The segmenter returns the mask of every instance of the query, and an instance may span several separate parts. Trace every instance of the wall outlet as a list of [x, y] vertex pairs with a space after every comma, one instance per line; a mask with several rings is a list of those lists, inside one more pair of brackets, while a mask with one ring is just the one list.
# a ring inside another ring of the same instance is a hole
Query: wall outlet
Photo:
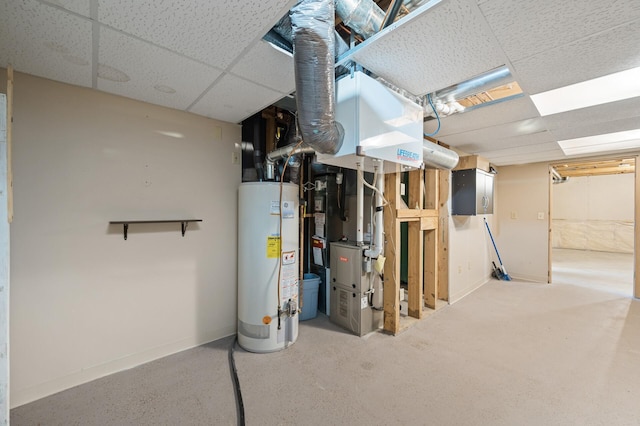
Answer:
[[518, 218], [517, 213], [516, 211], [511, 211], [511, 214], [510, 215], [511, 219], [515, 219], [514, 220]]
[[538, 212], [537, 217], [538, 220], [543, 220], [545, 219], [545, 215], [544, 212]]
[[240, 160], [239, 159], [239, 153], [234, 151], [232, 154], [231, 158], [232, 164], [239, 164]]

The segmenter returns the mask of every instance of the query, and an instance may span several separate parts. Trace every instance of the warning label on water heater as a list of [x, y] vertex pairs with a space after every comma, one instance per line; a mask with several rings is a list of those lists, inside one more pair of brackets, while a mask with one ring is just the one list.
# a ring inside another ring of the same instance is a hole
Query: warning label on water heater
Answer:
[[267, 236], [266, 247], [266, 254], [267, 258], [276, 258], [276, 259], [280, 257], [280, 236]]

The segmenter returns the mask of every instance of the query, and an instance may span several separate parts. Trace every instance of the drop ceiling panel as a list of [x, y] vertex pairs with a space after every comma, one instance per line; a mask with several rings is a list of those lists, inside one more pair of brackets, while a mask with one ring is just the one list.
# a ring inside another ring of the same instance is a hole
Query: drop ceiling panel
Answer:
[[465, 80], [505, 64], [506, 60], [473, 0], [449, 0], [444, 1], [414, 17], [410, 15], [387, 29], [377, 37], [365, 41], [352, 57], [356, 62], [400, 87], [416, 95], [423, 95]]
[[516, 72], [522, 87], [530, 93], [534, 94], [590, 79], [640, 66], [640, 55], [638, 51], [640, 40], [640, 20], [623, 25], [587, 38], [547, 51], [513, 63]]
[[285, 93], [292, 93], [295, 89], [295, 82], [293, 58], [275, 49], [265, 42], [261, 40], [252, 47], [250, 51], [235, 64], [231, 70], [232, 73], [280, 92]]
[[108, 92], [156, 104], [178, 109], [186, 109], [223, 72], [192, 60], [185, 58], [161, 48], [151, 45], [113, 30], [102, 27], [100, 34], [99, 62], [123, 72], [131, 79], [125, 82], [117, 82], [102, 78], [98, 78], [98, 89]]
[[229, 122], [237, 123], [279, 100], [283, 95], [280, 93], [232, 75], [226, 74], [215, 84], [213, 88], [202, 97], [190, 110], [191, 112]]
[[275, 22], [289, 10], [295, 0], [264, 0], [220, 1], [202, 0], [158, 2], [152, 1], [104, 0], [99, 3], [99, 18], [100, 22], [203, 62], [223, 69], [229, 66], [251, 43], [265, 34]]
[[[469, 138], [467, 142], [455, 147], [464, 151], [475, 154], [480, 152], [484, 152], [505, 149], [544, 144], [552, 142], [556, 142], [555, 136], [551, 133], [547, 131], [540, 131], [540, 132], [504, 138], [498, 139], [491, 139], [479, 141], [478, 139]], [[445, 137], [441, 140], [446, 143]]]
[[[461, 133], [502, 124], [524, 120], [530, 118], [534, 118], [539, 116], [538, 112], [530, 98], [526, 96], [523, 96], [518, 98], [490, 105], [478, 107], [463, 113], [459, 113], [441, 119], [441, 128], [437, 136], [440, 137]], [[424, 132], [429, 133], [433, 133], [437, 127], [436, 119], [425, 122]]]
[[446, 137], [439, 138], [444, 142], [453, 146], [458, 146], [466, 144], [470, 142], [479, 143], [489, 142], [497, 140], [542, 132], [547, 130], [541, 118], [532, 118], [524, 120], [488, 127], [463, 133], [454, 134]]
[[498, 166], [522, 164], [526, 164], [538, 162], [542, 162], [562, 160], [568, 157], [560, 149], [554, 150], [535, 153], [520, 154], [509, 157], [500, 158], [495, 161], [490, 161]]
[[91, 44], [92, 37], [90, 21], [33, 0], [23, 1], [4, 1], [0, 3], [0, 66], [5, 67], [10, 64], [18, 71], [67, 83], [84, 86], [91, 86], [92, 81], [91, 70]]
[[536, 154], [544, 152], [555, 151], [559, 150], [560, 148], [557, 142], [546, 142], [530, 145], [485, 151], [478, 151], [479, 155], [488, 158], [493, 162], [497, 161], [498, 159], [523, 155]]
[[[46, 0], [46, 2], [63, 8], [70, 11], [77, 13], [86, 17], [90, 17], [90, 4], [92, 0], [53, 0]], [[94, 2], [99, 0], [93, 0]]]
[[482, 12], [508, 57], [514, 62], [575, 41], [636, 19], [640, 19], [640, 2], [633, 0], [629, 1], [611, 0], [582, 0], [578, 2], [572, 1], [544, 0], [515, 2], [511, 0], [490, 0], [479, 4]]
[[630, 130], [640, 129], [640, 117], [632, 117], [623, 119], [610, 121], [605, 123], [587, 123], [574, 127], [562, 127], [551, 131], [558, 140], [563, 140], [618, 132]]
[[559, 129], [569, 127], [579, 127], [629, 118], [635, 118], [640, 128], [640, 97], [637, 97], [612, 103], [603, 104], [571, 111], [551, 115], [543, 117], [546, 127], [551, 130]]

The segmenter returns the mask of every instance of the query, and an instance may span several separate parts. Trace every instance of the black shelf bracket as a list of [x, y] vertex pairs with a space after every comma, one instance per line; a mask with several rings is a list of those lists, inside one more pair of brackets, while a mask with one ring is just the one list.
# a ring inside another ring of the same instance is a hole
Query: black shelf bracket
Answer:
[[109, 224], [114, 225], [123, 225], [123, 232], [124, 240], [127, 240], [128, 234], [128, 229], [130, 224], [138, 224], [161, 223], [180, 223], [182, 236], [184, 237], [187, 227], [190, 222], [202, 222], [202, 219], [178, 219], [174, 220], [159, 220], [131, 221], [110, 221]]

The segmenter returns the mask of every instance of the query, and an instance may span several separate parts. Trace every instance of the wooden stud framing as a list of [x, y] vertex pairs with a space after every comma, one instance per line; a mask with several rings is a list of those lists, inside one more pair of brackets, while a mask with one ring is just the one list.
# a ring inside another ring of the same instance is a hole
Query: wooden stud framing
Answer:
[[400, 181], [399, 174], [387, 174], [385, 177], [385, 197], [389, 203], [384, 213], [384, 226], [386, 239], [385, 254], [386, 260], [384, 266], [383, 299], [384, 315], [383, 326], [384, 330], [392, 334], [397, 334], [400, 330], [400, 302], [399, 298], [400, 282], [400, 222], [396, 220], [396, 212], [400, 195]]
[[438, 201], [437, 199], [438, 208], [439, 226], [437, 230], [438, 245], [437, 243], [438, 260], [437, 264], [438, 272], [437, 287], [438, 285], [438, 299], [448, 301], [449, 299], [449, 257], [448, 252], [449, 244], [448, 240], [449, 222], [449, 213], [447, 203], [450, 191], [450, 172], [447, 170], [438, 170]]
[[13, 84], [14, 80], [13, 73], [13, 69], [12, 65], [8, 65], [7, 70], [7, 120], [6, 127], [7, 149], [7, 202], [8, 222], [11, 223], [13, 219], [13, 187], [12, 164], [12, 133], [13, 111]]
[[[637, 166], [635, 169], [636, 182], [635, 189], [635, 223], [636, 223], [634, 235], [634, 244], [635, 246], [633, 252], [634, 259], [633, 274], [633, 295], [636, 299], [640, 299], [640, 231], [637, 230], [640, 223], [640, 201], [640, 172], [639, 174]], [[635, 157], [636, 165], [640, 157]]]
[[[423, 310], [424, 286], [424, 264], [423, 260], [424, 234], [421, 228], [422, 218], [418, 221], [412, 221], [408, 223], [408, 315], [414, 318], [421, 319]], [[424, 212], [423, 208], [424, 200], [424, 170], [416, 170], [409, 173], [409, 182], [408, 201], [409, 207], [418, 212]]]
[[[384, 330], [392, 334], [397, 334], [407, 323], [400, 324], [399, 306], [400, 272], [400, 223], [408, 222], [408, 316], [420, 320], [424, 315], [423, 311], [424, 305], [435, 310], [438, 299], [448, 299], [447, 243], [442, 244], [440, 237], [441, 211], [446, 211], [446, 200], [440, 200], [440, 193], [448, 194], [448, 172], [444, 173], [445, 179], [441, 179], [440, 171], [432, 170], [417, 170], [409, 173], [408, 196], [408, 206], [404, 203], [400, 195], [400, 187], [401, 173], [385, 175], [385, 195], [389, 203], [384, 216], [386, 240], [384, 282]], [[440, 266], [443, 257], [445, 267]]]

